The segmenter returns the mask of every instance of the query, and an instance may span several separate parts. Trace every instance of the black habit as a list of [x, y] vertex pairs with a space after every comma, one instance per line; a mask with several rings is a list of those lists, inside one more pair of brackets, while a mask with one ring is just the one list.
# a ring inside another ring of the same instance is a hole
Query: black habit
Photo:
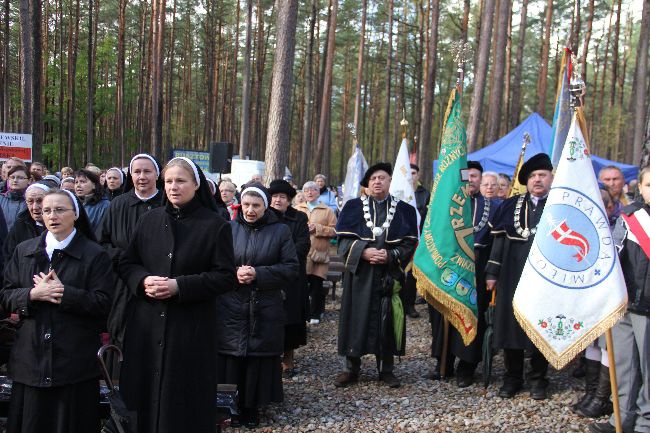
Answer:
[[[101, 344], [100, 334], [103, 330], [110, 309], [114, 287], [114, 278], [108, 255], [99, 245], [85, 237], [79, 229], [69, 245], [61, 250], [55, 250], [50, 261], [45, 250], [45, 234], [19, 244], [5, 268], [4, 283], [0, 298], [7, 311], [19, 313], [20, 321], [9, 362], [9, 375], [13, 381], [12, 397], [7, 432], [34, 433], [48, 432], [61, 433], [99, 432], [99, 367], [95, 356]], [[46, 273], [52, 268], [65, 287], [60, 304], [29, 300], [29, 293], [34, 286], [33, 277], [40, 272]]]
[[[119, 272], [134, 297], [132, 313], [129, 318], [124, 339], [124, 359], [121, 372], [121, 390], [128, 408], [138, 412], [138, 433], [214, 432], [216, 422], [216, 348], [214, 343], [218, 325], [215, 316], [217, 296], [233, 288], [235, 280], [235, 269], [230, 226], [215, 211], [204, 208], [196, 197], [180, 209], [168, 205], [150, 211], [142, 217], [133, 235], [133, 240], [120, 258]], [[144, 294], [143, 279], [151, 275], [175, 278], [178, 285], [178, 294], [166, 300], [151, 299]]]
[[[135, 188], [130, 190], [114, 198], [104, 216], [101, 224], [98, 228], [96, 234], [98, 241], [108, 252], [117, 273], [120, 258], [132, 239], [138, 223], [142, 216], [151, 210], [161, 206], [162, 198], [161, 190], [153, 197], [147, 200], [140, 199], [135, 193]], [[113, 304], [108, 322], [108, 328], [111, 338], [111, 342], [121, 347], [123, 343], [125, 327], [128, 319], [129, 309], [130, 292], [122, 280], [118, 278]]]
[[[382, 298], [392, 295], [392, 285], [386, 288], [384, 283], [390, 279], [404, 283], [404, 270], [409, 263], [415, 250], [418, 234], [416, 211], [412, 206], [402, 201], [398, 201], [391, 224], [381, 235], [375, 236], [367, 226], [361, 198], [348, 200], [342, 210], [336, 228], [339, 243], [338, 252], [344, 259], [343, 290], [339, 322], [338, 345], [338, 355], [356, 358], [366, 354], [373, 354], [380, 356], [404, 354], [405, 330], [402, 338], [403, 344], [399, 351], [395, 346], [392, 318], [384, 341], [380, 340], [381, 330], [380, 309]], [[392, 200], [397, 200], [389, 196], [385, 201], [381, 202], [369, 197], [369, 212], [376, 227], [381, 227], [387, 218]], [[361, 258], [364, 249], [371, 247], [388, 250], [388, 263], [384, 265], [372, 265]]]

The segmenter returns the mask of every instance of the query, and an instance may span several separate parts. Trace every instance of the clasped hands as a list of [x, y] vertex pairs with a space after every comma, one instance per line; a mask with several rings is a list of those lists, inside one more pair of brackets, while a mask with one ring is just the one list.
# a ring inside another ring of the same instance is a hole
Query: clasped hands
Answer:
[[388, 263], [388, 251], [384, 249], [377, 249], [370, 247], [372, 248], [367, 248], [363, 250], [361, 257], [363, 259], [374, 265], [379, 264], [384, 264]]
[[147, 276], [143, 282], [145, 295], [151, 298], [161, 300], [167, 299], [177, 294], [178, 292], [178, 285], [176, 279], [171, 279], [167, 277], [153, 276]]
[[239, 283], [245, 285], [250, 284], [256, 279], [256, 275], [255, 268], [247, 265], [242, 266], [237, 268], [237, 278]]
[[33, 277], [34, 286], [29, 293], [29, 299], [32, 301], [39, 301], [48, 302], [56, 304], [60, 304], [64, 293], [64, 285], [59, 279], [55, 271], [51, 270], [46, 274], [41, 272]]

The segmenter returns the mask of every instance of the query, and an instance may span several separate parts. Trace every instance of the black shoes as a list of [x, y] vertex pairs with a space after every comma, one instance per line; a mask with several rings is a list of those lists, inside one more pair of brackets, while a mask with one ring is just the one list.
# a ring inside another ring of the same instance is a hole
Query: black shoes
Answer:
[[398, 378], [391, 372], [383, 372], [385, 373], [380, 373], [379, 377], [380, 381], [384, 382], [388, 387], [393, 388], [397, 388], [401, 386], [401, 384]]
[[616, 428], [608, 422], [600, 422], [602, 423], [597, 423], [589, 425], [589, 431], [593, 433], [616, 433]]
[[410, 307], [412, 308], [407, 309], [406, 314], [411, 318], [416, 319], [422, 316], [420, 314], [414, 307]]
[[596, 381], [595, 391], [593, 391], [592, 397], [577, 408], [577, 413], [588, 418], [599, 418], [605, 415], [610, 415], [613, 411], [613, 406], [610, 400], [611, 388], [609, 372], [609, 368], [599, 364], [599, 369]]
[[456, 380], [457, 386], [459, 388], [464, 388], [468, 387], [472, 385], [474, 381], [472, 376], [461, 376], [459, 375]]
[[499, 391], [498, 395], [502, 398], [513, 398], [522, 388], [522, 384], [515, 382], [505, 382]]

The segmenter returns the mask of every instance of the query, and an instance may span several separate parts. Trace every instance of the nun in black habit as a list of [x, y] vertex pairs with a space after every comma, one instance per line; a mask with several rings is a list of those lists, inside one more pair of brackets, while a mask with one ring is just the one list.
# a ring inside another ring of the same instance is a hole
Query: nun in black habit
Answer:
[[[161, 167], [155, 158], [147, 154], [138, 154], [131, 159], [124, 186], [124, 193], [116, 197], [112, 200], [96, 233], [98, 241], [108, 252], [112, 260], [116, 274], [120, 258], [132, 239], [137, 225], [143, 215], [152, 210], [161, 206], [163, 194], [162, 190]], [[129, 314], [129, 301], [132, 296], [122, 280], [118, 278], [113, 305], [108, 322], [108, 329], [112, 343], [122, 347], [125, 327]]]
[[152, 210], [142, 217], [133, 235], [133, 239], [120, 258], [119, 271], [133, 297], [133, 308], [128, 320], [124, 340], [124, 359], [121, 371], [121, 390], [128, 409], [137, 411], [138, 433], [214, 432], [216, 424], [216, 341], [217, 323], [215, 316], [217, 296], [234, 288], [235, 266], [230, 225], [219, 215], [202, 171], [188, 158], [173, 158], [162, 171], [165, 182], [163, 206]]
[[234, 383], [238, 385], [241, 414], [240, 421], [252, 428], [259, 423], [258, 408], [270, 402], [279, 402], [283, 401], [282, 376], [280, 362], [284, 347], [283, 341], [285, 320], [282, 290], [290, 286], [299, 276], [299, 264], [289, 228], [280, 222], [274, 211], [269, 210], [267, 192], [263, 186], [258, 184], [249, 184], [242, 192], [242, 208], [236, 220], [230, 221], [233, 238], [237, 271], [236, 289], [219, 296], [217, 313], [218, 329], [217, 335], [219, 356], [218, 369], [219, 383]]
[[9, 375], [13, 383], [7, 426], [7, 433], [98, 433], [100, 428], [99, 399], [99, 371], [96, 354], [101, 344], [100, 334], [104, 329], [114, 287], [114, 278], [108, 255], [102, 247], [96, 243], [83, 207], [72, 193], [60, 190], [48, 192], [43, 199], [44, 221], [48, 231], [37, 237], [20, 243], [5, 267], [5, 277], [0, 299], [6, 309], [19, 315], [20, 321], [9, 361]]

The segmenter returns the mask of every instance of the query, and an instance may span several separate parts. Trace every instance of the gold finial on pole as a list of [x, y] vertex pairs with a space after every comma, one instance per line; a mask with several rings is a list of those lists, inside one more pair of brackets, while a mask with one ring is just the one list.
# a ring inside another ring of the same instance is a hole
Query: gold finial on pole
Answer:
[[403, 107], [403, 117], [400, 123], [400, 124], [402, 127], [402, 138], [406, 138], [407, 134], [408, 127], [409, 123], [406, 119], [405, 116], [405, 110]]

